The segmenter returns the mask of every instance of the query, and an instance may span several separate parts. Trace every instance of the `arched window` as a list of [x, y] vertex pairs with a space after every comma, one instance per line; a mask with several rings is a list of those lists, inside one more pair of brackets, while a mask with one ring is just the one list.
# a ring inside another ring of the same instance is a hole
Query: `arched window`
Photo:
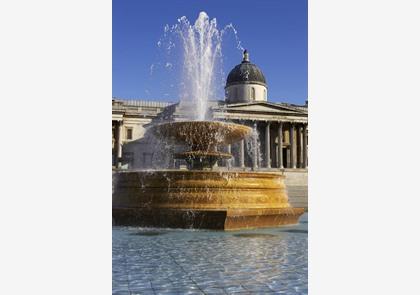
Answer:
[[267, 91], [268, 90], [264, 89], [264, 99], [267, 100]]
[[254, 100], [255, 100], [255, 89], [253, 86], [251, 89], [251, 99]]

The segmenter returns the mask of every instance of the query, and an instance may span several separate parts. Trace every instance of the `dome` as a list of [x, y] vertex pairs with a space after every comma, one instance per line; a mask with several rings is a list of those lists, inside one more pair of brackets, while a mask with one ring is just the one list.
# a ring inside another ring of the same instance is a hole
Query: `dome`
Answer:
[[234, 67], [229, 73], [227, 78], [226, 87], [237, 84], [259, 84], [267, 87], [266, 81], [264, 76], [261, 70], [254, 64], [250, 63], [249, 58], [249, 53], [245, 50], [243, 55], [243, 59], [242, 63]]

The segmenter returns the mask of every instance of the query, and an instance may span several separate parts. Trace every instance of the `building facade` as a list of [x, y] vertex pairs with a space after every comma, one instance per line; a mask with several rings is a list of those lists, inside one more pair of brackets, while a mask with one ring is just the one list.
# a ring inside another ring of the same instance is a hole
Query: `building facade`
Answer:
[[[254, 64], [250, 63], [249, 54], [245, 50], [242, 62], [231, 70], [227, 78], [225, 90], [226, 95], [224, 100], [209, 102], [210, 112], [213, 119], [232, 122], [252, 127], [258, 133], [258, 153], [248, 153], [250, 143], [246, 140], [227, 146], [226, 151], [232, 154], [233, 158], [227, 161], [221, 161], [217, 164], [228, 169], [282, 171], [286, 176], [286, 183], [292, 205], [300, 207], [307, 207], [308, 132], [308, 114], [307, 105], [296, 105], [285, 103], [268, 102], [268, 87], [262, 71]], [[140, 168], [151, 168], [153, 160], [157, 147], [145, 139], [145, 127], [154, 121], [167, 120], [180, 120], [184, 117], [178, 103], [135, 100], [125, 100], [114, 98], [112, 102], [112, 164], [115, 169]], [[172, 168], [182, 167], [182, 163], [174, 163]]]

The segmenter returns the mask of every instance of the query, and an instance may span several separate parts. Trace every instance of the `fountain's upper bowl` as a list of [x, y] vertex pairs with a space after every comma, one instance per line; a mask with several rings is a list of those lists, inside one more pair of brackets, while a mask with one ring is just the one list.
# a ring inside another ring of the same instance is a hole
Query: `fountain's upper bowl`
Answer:
[[239, 141], [249, 135], [252, 130], [250, 127], [238, 124], [215, 121], [179, 121], [177, 122], [171, 122], [159, 124], [152, 127], [152, 131], [156, 136], [173, 140], [180, 143], [185, 143], [191, 146], [193, 150], [213, 150], [217, 145], [224, 144], [230, 144]]

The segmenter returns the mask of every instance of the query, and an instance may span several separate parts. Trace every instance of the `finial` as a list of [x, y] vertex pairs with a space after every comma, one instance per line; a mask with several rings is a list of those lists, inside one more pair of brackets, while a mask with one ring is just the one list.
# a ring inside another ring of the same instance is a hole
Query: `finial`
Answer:
[[249, 54], [246, 48], [243, 53], [243, 61], [241, 62], [249, 62]]

